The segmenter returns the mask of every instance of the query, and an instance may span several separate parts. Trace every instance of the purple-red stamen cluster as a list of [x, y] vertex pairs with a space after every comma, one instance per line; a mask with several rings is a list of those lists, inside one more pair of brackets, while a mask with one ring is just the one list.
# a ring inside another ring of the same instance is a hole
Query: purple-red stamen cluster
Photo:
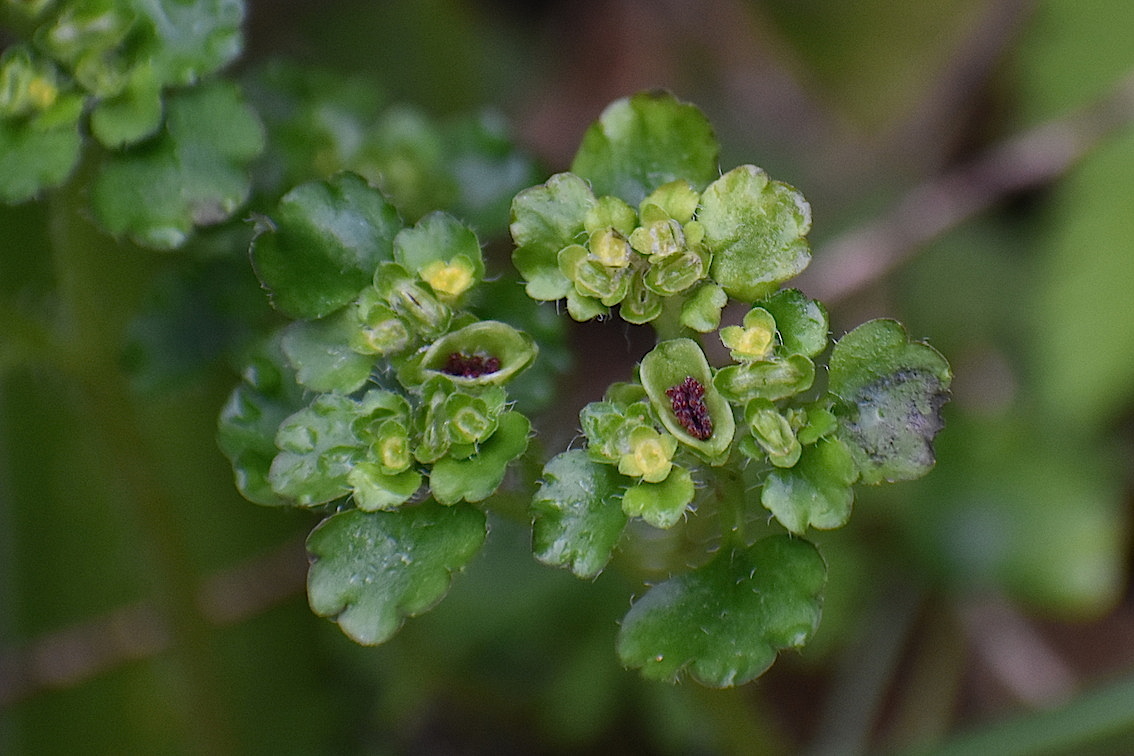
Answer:
[[712, 435], [713, 429], [711, 416], [703, 400], [705, 389], [701, 383], [691, 376], [687, 376], [682, 383], [673, 386], [666, 390], [666, 395], [670, 398], [672, 409], [678, 421], [690, 435], [700, 440], [706, 440]]
[[498, 357], [478, 354], [466, 354], [462, 352], [455, 352], [448, 355], [445, 366], [441, 369], [443, 373], [457, 377], [474, 378], [490, 373], [497, 372], [502, 365]]

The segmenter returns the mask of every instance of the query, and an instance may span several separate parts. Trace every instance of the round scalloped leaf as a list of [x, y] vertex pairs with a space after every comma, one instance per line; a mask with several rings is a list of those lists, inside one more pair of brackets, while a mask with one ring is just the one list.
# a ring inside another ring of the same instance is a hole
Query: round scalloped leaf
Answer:
[[131, 4], [152, 23], [154, 38], [144, 51], [160, 71], [162, 81], [166, 84], [185, 86], [196, 82], [203, 77], [218, 70], [237, 58], [242, 50], [242, 24], [244, 16], [244, 0], [195, 0], [189, 3], [182, 0], [149, 0]]
[[802, 534], [809, 526], [821, 529], [833, 529], [843, 526], [850, 517], [853, 500], [852, 484], [859, 474], [847, 445], [833, 437], [804, 448], [801, 457], [793, 468], [772, 470], [769, 474], [761, 494], [761, 500], [764, 507], [771, 511], [782, 525], [793, 533]]
[[137, 142], [154, 134], [162, 124], [163, 107], [161, 93], [161, 83], [158, 79], [152, 65], [147, 63], [134, 68], [124, 89], [114, 96], [98, 101], [91, 113], [90, 120], [91, 134], [104, 146], [115, 149]]
[[374, 355], [361, 355], [350, 347], [350, 338], [357, 329], [358, 321], [349, 312], [342, 311], [318, 321], [297, 321], [288, 325], [281, 343], [289, 362], [296, 370], [295, 380], [304, 387], [313, 391], [333, 391], [348, 393], [362, 388], [374, 365]]
[[689, 180], [698, 190], [717, 177], [719, 147], [711, 125], [703, 113], [693, 105], [681, 102], [667, 91], [643, 92], [611, 103], [585, 133], [571, 167], [572, 172], [589, 180], [596, 195], [615, 195], [635, 207], [655, 189], [679, 179]]
[[835, 344], [829, 366], [829, 391], [838, 398], [834, 409], [840, 420], [840, 436], [847, 444], [866, 483], [914, 479], [927, 473], [935, 463], [933, 440], [943, 425], [941, 410], [948, 397], [951, 372], [945, 357], [924, 343], [911, 342], [904, 327], [896, 321], [881, 319], [867, 322], [850, 332]]
[[353, 498], [358, 508], [365, 511], [392, 510], [403, 504], [415, 494], [421, 485], [423, 479], [420, 473], [415, 470], [409, 469], [393, 474], [383, 471], [380, 464], [364, 461], [355, 465], [348, 475], [348, 483], [353, 490]]
[[44, 190], [61, 184], [68, 178], [78, 161], [82, 142], [76, 117], [76, 121], [44, 130], [35, 129], [28, 123], [0, 119], [0, 201], [11, 203], [21, 202], [32, 198]]
[[584, 222], [588, 213], [596, 204], [595, 196], [586, 181], [572, 173], [561, 173], [551, 176], [545, 184], [526, 189], [517, 194], [512, 203], [510, 232], [516, 247], [512, 255], [513, 263], [525, 280], [528, 295], [534, 299], [548, 301], [564, 298], [572, 288], [571, 282], [558, 268], [558, 254], [561, 249], [584, 240], [586, 233]]
[[[713, 385], [712, 374], [706, 358], [700, 347], [691, 339], [681, 338], [661, 342], [643, 358], [640, 368], [641, 381], [662, 423], [678, 440], [701, 453], [712, 462], [722, 461], [727, 453], [735, 431], [735, 423], [731, 407]], [[683, 384], [688, 377], [699, 383], [704, 393], [700, 400], [712, 424], [711, 433], [705, 438], [696, 437], [674, 410], [674, 401], [666, 392]]]
[[293, 501], [275, 492], [269, 482], [269, 467], [278, 452], [275, 439], [279, 426], [284, 420], [303, 406], [302, 392], [294, 379], [294, 374], [280, 350], [277, 341], [273, 339], [254, 355], [243, 372], [242, 382], [230, 395], [219, 415], [217, 439], [219, 447], [232, 464], [237, 488], [243, 496], [258, 504], [275, 506], [292, 505]]
[[320, 394], [311, 404], [288, 417], [280, 424], [275, 443], [280, 450], [270, 466], [269, 480], [274, 491], [293, 500], [300, 506], [316, 506], [344, 496], [350, 492], [348, 477], [353, 467], [364, 456], [365, 448], [355, 431], [355, 421], [366, 414], [358, 401], [346, 396], [335, 394]]
[[443, 504], [452, 504], [462, 500], [478, 503], [495, 493], [503, 481], [508, 464], [525, 452], [528, 444], [531, 426], [527, 418], [518, 412], [506, 412], [499, 416], [499, 426], [494, 434], [478, 446], [476, 453], [464, 459], [456, 459], [448, 455], [436, 461], [430, 474], [430, 489], [436, 499]]
[[549, 461], [543, 470], [543, 480], [532, 501], [533, 525], [533, 551], [536, 558], [545, 564], [567, 568], [579, 578], [588, 579], [596, 577], [609, 561], [628, 520], [620, 504], [627, 480], [611, 466], [592, 461], [585, 451], [577, 449], [561, 453]]
[[713, 254], [710, 272], [713, 278], [732, 297], [743, 301], [754, 302], [771, 294], [783, 283], [802, 272], [810, 261], [810, 249], [806, 236], [811, 226], [810, 206], [799, 192], [787, 184], [771, 180], [763, 170], [751, 165], [744, 165], [731, 170], [712, 183], [703, 193], [697, 218], [704, 228], [704, 244]]
[[142, 245], [158, 249], [171, 249], [182, 245], [195, 227], [213, 225], [229, 218], [245, 202], [251, 187], [246, 167], [263, 149], [263, 130], [256, 116], [232, 84], [218, 81], [176, 93], [167, 99], [166, 129], [156, 138], [123, 152], [108, 155], [100, 167], [92, 190], [92, 204], [98, 220], [113, 235], [128, 235]]
[[829, 321], [826, 309], [820, 302], [812, 300], [797, 289], [784, 289], [760, 302], [759, 305], [774, 317], [782, 345], [776, 351], [782, 354], [799, 354], [814, 358], [825, 350], [829, 342]]
[[268, 290], [275, 307], [291, 317], [312, 319], [324, 316], [353, 300], [370, 282], [379, 263], [392, 260], [392, 241], [402, 226], [396, 211], [381, 194], [356, 174], [340, 173], [327, 180], [303, 184], [288, 192], [281, 200], [272, 218], [262, 221], [252, 247], [252, 259], [257, 275]]
[[308, 577], [309, 603], [315, 614], [333, 619], [350, 638], [363, 645], [378, 645], [394, 635], [406, 617], [418, 616], [435, 606], [448, 591], [453, 573], [463, 568], [482, 547], [487, 532], [485, 515], [471, 506], [442, 507], [429, 500], [419, 505], [389, 512], [345, 511], [324, 520], [307, 538], [307, 548], [313, 558]]
[[637, 668], [649, 679], [675, 681], [685, 672], [704, 685], [720, 688], [743, 684], [759, 676], [772, 664], [779, 650], [802, 647], [812, 637], [819, 624], [827, 567], [815, 547], [805, 540], [786, 536], [770, 536], [746, 548], [724, 551], [704, 566], [653, 586], [628, 612], [618, 633], [617, 650], [624, 665]]
[[350, 393], [362, 387], [366, 382], [375, 363], [375, 356], [355, 352], [350, 346], [350, 339], [358, 329], [358, 320], [350, 310], [342, 310], [326, 318], [313, 321], [295, 321], [285, 328], [281, 344], [284, 352], [296, 372], [296, 382], [313, 391]]

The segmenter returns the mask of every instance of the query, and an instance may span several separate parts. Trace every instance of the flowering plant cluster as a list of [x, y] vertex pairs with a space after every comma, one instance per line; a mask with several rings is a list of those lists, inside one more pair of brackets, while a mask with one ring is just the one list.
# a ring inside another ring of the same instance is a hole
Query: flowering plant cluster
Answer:
[[[818, 628], [827, 566], [806, 533], [847, 523], [855, 484], [911, 479], [927, 472], [951, 376], [945, 359], [890, 320], [871, 321], [833, 342], [825, 308], [797, 289], [783, 287], [809, 263], [810, 207], [798, 191], [750, 165], [719, 173], [716, 141], [702, 112], [666, 94], [647, 93], [613, 103], [587, 133], [570, 171], [516, 193], [511, 208], [512, 259], [531, 300], [563, 302], [574, 320], [613, 317], [654, 328], [658, 341], [639, 363], [579, 413], [583, 444], [550, 456], [537, 480], [516, 481], [532, 488], [533, 551], [538, 560], [593, 579], [644, 526], [665, 533], [694, 528], [703, 547], [638, 598], [619, 628], [618, 653], [624, 663], [660, 680], [687, 674], [710, 686], [735, 685], [759, 675], [782, 649], [802, 646]], [[508, 488], [508, 466], [527, 453], [534, 425], [509, 396], [510, 383], [537, 360], [536, 340], [506, 318], [485, 317], [475, 305], [487, 271], [476, 233], [451, 215], [433, 211], [408, 226], [382, 193], [351, 172], [296, 187], [258, 219], [251, 261], [275, 308], [294, 320], [268, 341], [220, 416], [220, 438], [245, 496], [260, 503], [320, 509], [327, 516], [309, 537], [311, 606], [361, 643], [384, 642], [407, 617], [430, 608], [483, 543], [496, 496]]]

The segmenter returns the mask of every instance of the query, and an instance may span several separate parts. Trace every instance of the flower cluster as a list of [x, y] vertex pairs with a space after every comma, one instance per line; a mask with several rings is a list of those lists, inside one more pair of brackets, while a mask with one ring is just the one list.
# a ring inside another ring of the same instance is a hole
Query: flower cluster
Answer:
[[604, 315], [616, 304], [623, 319], [636, 325], [652, 322], [662, 315], [668, 299], [682, 326], [704, 333], [716, 329], [727, 296], [766, 295], [803, 269], [811, 257], [805, 236], [810, 226], [810, 207], [791, 186], [770, 180], [764, 172], [752, 166], [740, 166], [699, 191], [689, 180], [679, 179], [663, 184], [640, 201], [636, 208], [615, 195], [595, 196], [587, 182], [573, 173], [556, 174], [543, 185], [522, 191], [513, 202], [512, 234], [517, 246], [512, 260], [527, 282], [528, 295], [541, 300], [566, 299], [569, 313], [578, 321]]
[[[274, 431], [272, 454], [265, 447], [257, 474], [245, 478], [265, 482], [259, 501], [316, 507], [348, 496], [363, 511], [389, 510], [430, 494], [440, 504], [483, 500], [500, 486], [508, 464], [527, 449], [530, 421], [511, 408], [504, 385], [533, 362], [537, 350], [532, 338], [505, 323], [478, 319], [465, 308], [467, 296], [485, 275], [478, 239], [472, 231], [447, 214], [434, 213], [392, 235], [388, 258], [377, 261], [371, 280], [338, 309], [319, 300], [293, 302], [297, 308], [330, 310], [320, 317], [295, 321], [279, 335], [280, 372], [314, 395], [305, 406], [291, 406]], [[251, 424], [270, 399], [247, 383], [239, 389], [222, 420], [222, 442], [227, 428]], [[287, 223], [263, 223], [262, 235], [287, 234]], [[345, 175], [333, 179], [345, 187], [357, 184]], [[271, 248], [258, 238], [263, 256]]]

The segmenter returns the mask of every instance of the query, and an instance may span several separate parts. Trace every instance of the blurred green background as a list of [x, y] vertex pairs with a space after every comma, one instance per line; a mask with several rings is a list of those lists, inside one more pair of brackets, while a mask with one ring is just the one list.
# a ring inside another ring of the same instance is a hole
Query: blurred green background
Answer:
[[[238, 346], [274, 321], [246, 259], [248, 224], [205, 233], [191, 252], [158, 253], [116, 242], [67, 208], [69, 188], [0, 212], [0, 298], [4, 312], [43, 316], [61, 301], [77, 310], [82, 327], [61, 335], [78, 354], [109, 350], [84, 374], [4, 348], [0, 364], [0, 753], [407, 754], [849, 754], [957, 747], [957, 753], [1134, 753], [1134, 602], [1129, 590], [1134, 376], [1134, 10], [1128, 0], [859, 0], [559, 0], [406, 0], [309, 2], [249, 2], [244, 56], [231, 72], [254, 95], [266, 62], [278, 59], [326, 72], [326, 87], [344, 86], [360, 112], [406, 108], [438, 121], [487, 109], [504, 114], [520, 146], [548, 173], [565, 169], [585, 128], [611, 99], [661, 86], [705, 109], [723, 144], [722, 167], [751, 162], [801, 189], [813, 205], [815, 260], [799, 286], [829, 303], [838, 334], [871, 316], [897, 317], [947, 355], [957, 374], [935, 472], [919, 482], [861, 491], [849, 526], [817, 537], [831, 570], [824, 621], [813, 644], [743, 689], [724, 691], [646, 683], [618, 667], [612, 641], [638, 577], [612, 568], [590, 585], [534, 562], [523, 523], [494, 521], [488, 545], [441, 605], [378, 649], [359, 648], [305, 606], [303, 541], [314, 515], [252, 506], [238, 495], [214, 438], [217, 412], [236, 380]], [[628, 367], [636, 337], [587, 325], [566, 334], [598, 363], [572, 367], [563, 379], [564, 405], [541, 426], [549, 444], [572, 437], [574, 413]], [[501, 207], [485, 223], [500, 263], [508, 258]], [[0, 318], [0, 344], [35, 343], [15, 319]], [[268, 146], [260, 181], [288, 178]]]

